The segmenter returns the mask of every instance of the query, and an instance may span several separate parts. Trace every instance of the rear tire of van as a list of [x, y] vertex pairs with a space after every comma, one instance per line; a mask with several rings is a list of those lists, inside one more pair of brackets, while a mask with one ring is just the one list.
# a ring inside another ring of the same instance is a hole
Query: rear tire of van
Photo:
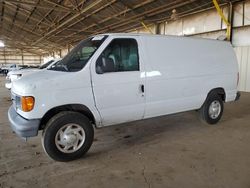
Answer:
[[205, 102], [202, 106], [199, 111], [201, 119], [204, 121], [209, 124], [215, 124], [221, 119], [223, 112], [223, 110], [224, 108], [222, 99], [217, 93], [213, 92], [211, 93], [210, 93]]
[[81, 157], [88, 151], [92, 144], [94, 136], [94, 130], [92, 125], [87, 117], [77, 112], [72, 112], [61, 112], [56, 115], [49, 120], [43, 132], [42, 137], [42, 144], [45, 152], [48, 156], [54, 160], [64, 162], [71, 161], [77, 159]]

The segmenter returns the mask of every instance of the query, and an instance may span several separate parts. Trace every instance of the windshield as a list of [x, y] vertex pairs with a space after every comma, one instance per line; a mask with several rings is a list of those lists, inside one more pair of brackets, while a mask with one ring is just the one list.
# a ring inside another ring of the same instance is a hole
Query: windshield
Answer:
[[55, 67], [56, 66], [61, 62], [61, 59], [55, 61], [54, 62], [47, 66], [47, 68], [48, 70]]
[[61, 61], [50, 68], [47, 70], [61, 71], [70, 72], [74, 72], [79, 71], [86, 65], [88, 61], [92, 56], [95, 52], [100, 46], [106, 38], [106, 36], [96, 36], [87, 39], [81, 42], [70, 52], [64, 57]]
[[55, 61], [53, 60], [48, 61], [47, 63], [45, 63], [39, 67], [39, 69], [43, 69], [47, 67], [52, 63]]

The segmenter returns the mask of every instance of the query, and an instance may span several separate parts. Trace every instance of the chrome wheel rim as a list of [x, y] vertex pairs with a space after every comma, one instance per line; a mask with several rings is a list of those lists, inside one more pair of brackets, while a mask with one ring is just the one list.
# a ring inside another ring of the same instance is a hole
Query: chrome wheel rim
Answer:
[[83, 128], [80, 125], [71, 123], [72, 124], [67, 124], [61, 127], [58, 131], [55, 138], [55, 142], [56, 146], [61, 152], [66, 153], [71, 153], [75, 152], [81, 148], [84, 143], [85, 139], [85, 132]]
[[209, 114], [210, 118], [214, 119], [218, 118], [221, 112], [221, 105], [219, 101], [217, 100], [216, 100], [212, 102], [209, 107]]

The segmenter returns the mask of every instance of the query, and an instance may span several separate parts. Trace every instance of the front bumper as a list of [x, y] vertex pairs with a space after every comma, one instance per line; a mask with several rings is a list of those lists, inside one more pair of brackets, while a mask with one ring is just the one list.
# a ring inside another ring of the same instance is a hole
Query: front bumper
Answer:
[[235, 100], [236, 101], [240, 99], [241, 93], [239, 92], [237, 92]]
[[21, 137], [25, 137], [24, 138], [37, 136], [39, 128], [40, 123], [40, 119], [36, 119], [28, 120], [24, 118], [17, 113], [12, 105], [9, 109], [8, 112], [8, 118], [11, 125], [12, 129], [15, 133]]

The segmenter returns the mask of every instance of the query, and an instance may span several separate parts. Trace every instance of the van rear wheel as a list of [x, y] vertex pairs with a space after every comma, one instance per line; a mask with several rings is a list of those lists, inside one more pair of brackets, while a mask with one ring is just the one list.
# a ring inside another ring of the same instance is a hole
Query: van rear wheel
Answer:
[[215, 124], [221, 119], [223, 112], [224, 107], [223, 104], [222, 98], [216, 93], [210, 93], [205, 102], [199, 110], [201, 119], [208, 123], [209, 124]]
[[44, 150], [49, 157], [55, 160], [64, 162], [73, 160], [77, 159], [81, 157], [88, 151], [91, 146], [93, 141], [94, 133], [93, 127], [87, 117], [77, 112], [61, 112], [56, 115], [50, 119], [45, 128], [42, 135], [42, 143]]

